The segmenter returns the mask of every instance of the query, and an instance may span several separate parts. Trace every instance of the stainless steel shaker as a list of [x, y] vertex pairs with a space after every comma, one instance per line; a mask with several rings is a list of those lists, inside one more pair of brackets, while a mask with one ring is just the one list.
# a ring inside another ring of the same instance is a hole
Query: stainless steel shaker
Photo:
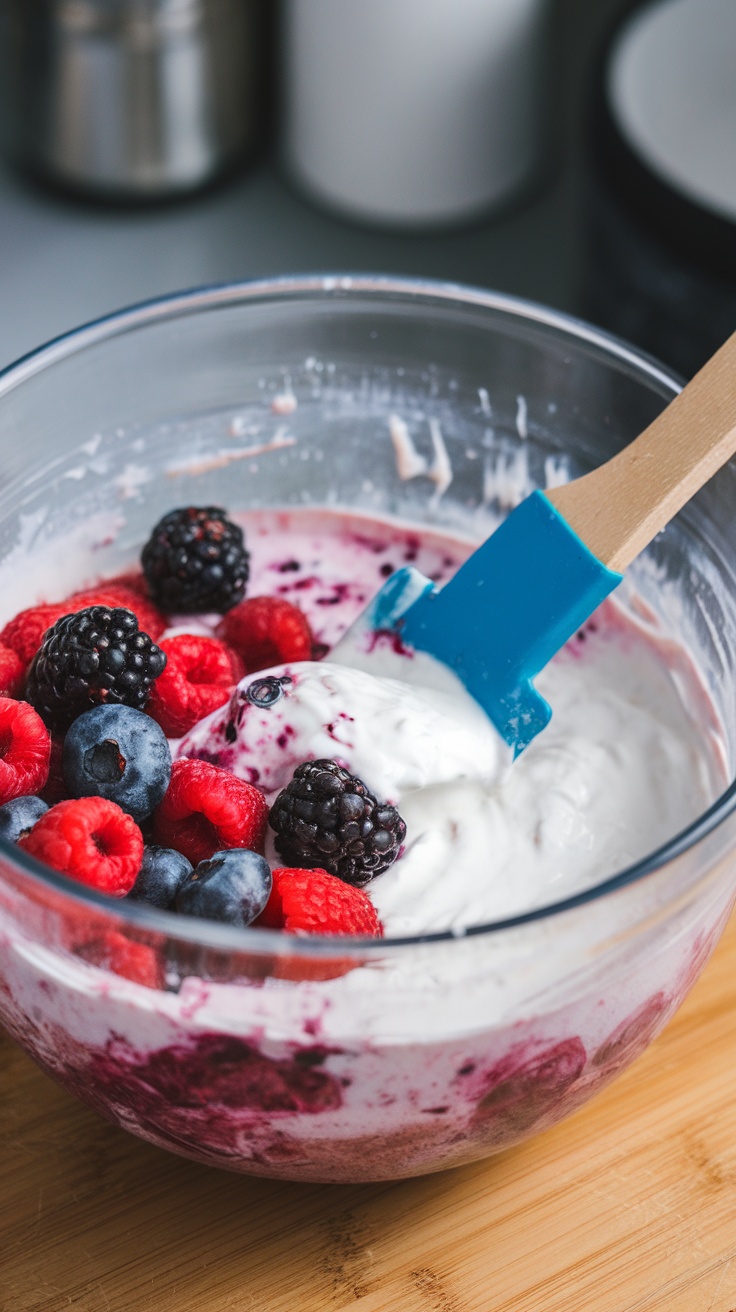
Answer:
[[258, 123], [262, 28], [260, 0], [9, 0], [10, 48], [15, 151], [25, 167], [74, 189], [118, 199], [154, 199], [192, 191], [213, 179], [254, 144]]

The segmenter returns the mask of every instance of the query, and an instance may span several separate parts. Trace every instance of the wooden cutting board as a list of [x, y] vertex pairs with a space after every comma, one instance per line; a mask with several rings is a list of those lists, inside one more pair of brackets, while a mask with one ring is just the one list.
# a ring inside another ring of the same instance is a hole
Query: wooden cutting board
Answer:
[[413, 1181], [352, 1187], [293, 1185], [237, 1176], [187, 1163], [110, 1127], [48, 1080], [5, 1036], [0, 1040], [0, 1312], [333, 1312], [346, 1308], [377, 1312], [736, 1312], [736, 918], [700, 981], [667, 1030], [629, 1072], [573, 1118], [536, 1139], [480, 1164]]

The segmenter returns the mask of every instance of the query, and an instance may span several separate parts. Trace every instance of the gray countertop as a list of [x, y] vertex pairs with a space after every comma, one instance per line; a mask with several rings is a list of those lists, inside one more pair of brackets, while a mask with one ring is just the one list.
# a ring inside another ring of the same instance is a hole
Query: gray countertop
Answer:
[[332, 270], [412, 274], [490, 286], [568, 308], [573, 224], [567, 180], [561, 175], [537, 198], [506, 217], [458, 233], [417, 237], [363, 229], [319, 212], [290, 191], [271, 166], [262, 165], [216, 192], [175, 206], [132, 211], [97, 208], [34, 190], [6, 168], [0, 176], [0, 367], [52, 337], [130, 303], [193, 286], [284, 273]]
[[131, 303], [191, 286], [298, 271], [376, 271], [439, 278], [491, 287], [575, 311], [577, 304], [579, 143], [583, 88], [592, 50], [607, 17], [621, 6], [622, 0], [557, 0], [549, 167], [535, 193], [511, 210], [461, 231], [429, 235], [401, 234], [363, 228], [318, 210], [290, 189], [272, 164], [263, 162], [211, 193], [172, 206], [135, 210], [96, 207], [33, 187], [6, 165], [0, 167], [0, 367], [62, 332]]

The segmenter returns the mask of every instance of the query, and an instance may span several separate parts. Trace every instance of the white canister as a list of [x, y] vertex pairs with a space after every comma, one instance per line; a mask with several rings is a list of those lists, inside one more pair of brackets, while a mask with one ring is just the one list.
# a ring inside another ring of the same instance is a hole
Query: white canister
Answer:
[[458, 222], [504, 202], [528, 182], [540, 158], [541, 100], [548, 0], [284, 0], [283, 153], [293, 179], [316, 198], [364, 220], [395, 224], [437, 224]]

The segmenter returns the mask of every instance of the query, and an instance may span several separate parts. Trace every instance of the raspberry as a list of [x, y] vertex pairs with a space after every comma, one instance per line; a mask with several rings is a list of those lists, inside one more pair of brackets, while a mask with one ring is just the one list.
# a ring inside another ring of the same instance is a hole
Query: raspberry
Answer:
[[171, 511], [158, 522], [141, 554], [141, 563], [151, 596], [167, 612], [193, 613], [210, 611], [223, 612], [237, 604], [243, 597], [249, 573], [249, 554], [245, 548], [242, 530], [228, 519], [222, 509], [210, 506], [201, 508], [190, 506]]
[[156, 954], [150, 946], [130, 940], [123, 934], [118, 931], [106, 929], [98, 937], [77, 947], [77, 954], [91, 963], [134, 982], [150, 988], [159, 988], [161, 984], [161, 972]]
[[155, 719], [167, 735], [174, 738], [182, 737], [198, 722], [227, 701], [241, 676], [242, 666], [236, 654], [214, 638], [186, 634], [163, 640], [160, 647], [167, 657], [167, 667], [155, 682], [146, 709], [148, 715]]
[[51, 749], [50, 735], [39, 715], [28, 703], [0, 696], [0, 805], [14, 798], [37, 793], [47, 781]]
[[143, 856], [143, 837], [137, 824], [116, 804], [103, 798], [91, 797], [60, 802], [43, 815], [28, 835], [20, 840], [19, 846], [42, 862], [78, 881], [113, 896], [123, 896], [129, 892], [135, 882]]
[[67, 608], [68, 603], [57, 603], [50, 605], [39, 605], [23, 610], [7, 623], [0, 633], [0, 642], [15, 651], [25, 667], [30, 663], [38, 650], [48, 628], [58, 619], [69, 612]]
[[323, 869], [277, 868], [272, 871], [273, 885], [268, 902], [257, 923], [261, 927], [282, 929], [297, 934], [351, 935], [383, 937], [383, 928], [373, 905], [367, 895], [359, 889], [350, 886]]
[[173, 763], [169, 790], [153, 816], [154, 843], [178, 850], [195, 866], [213, 856], [215, 852], [233, 848], [247, 848], [262, 854], [268, 818], [268, 807], [262, 793], [255, 787], [231, 775], [227, 770], [204, 761], [183, 758]]
[[351, 885], [362, 886], [395, 862], [406, 834], [406, 825], [395, 807], [377, 801], [361, 780], [328, 758], [303, 763], [297, 767], [289, 784], [278, 794], [270, 813], [269, 823], [276, 833], [275, 846], [281, 856], [302, 866], [323, 868]]
[[29, 672], [26, 688], [26, 696], [53, 728], [66, 728], [78, 716], [93, 706], [101, 704], [123, 704], [142, 711], [148, 699], [151, 685], [163, 670], [167, 658], [146, 633], [140, 632], [135, 615], [126, 609], [94, 606], [60, 617], [46, 634]]
[[244, 661], [247, 673], [251, 673], [280, 664], [312, 659], [313, 638], [308, 622], [301, 610], [282, 598], [259, 596], [242, 602], [227, 614], [217, 628], [217, 635], [234, 649]]
[[112, 586], [125, 589], [141, 599], [146, 601], [149, 606], [154, 606], [151, 602], [145, 577], [139, 569], [131, 569], [108, 580], [104, 580], [104, 587]]
[[0, 695], [7, 697], [17, 697], [20, 693], [23, 685], [25, 673], [25, 665], [17, 653], [10, 647], [0, 643]]
[[48, 629], [62, 616], [76, 613], [93, 605], [104, 605], [109, 609], [120, 608], [132, 610], [138, 620], [138, 627], [155, 641], [165, 627], [165, 619], [151, 601], [141, 594], [134, 581], [134, 576], [123, 576], [102, 584], [97, 588], [77, 592], [63, 602], [33, 606], [18, 613], [0, 632], [0, 643], [16, 653], [25, 669], [34, 658]]

